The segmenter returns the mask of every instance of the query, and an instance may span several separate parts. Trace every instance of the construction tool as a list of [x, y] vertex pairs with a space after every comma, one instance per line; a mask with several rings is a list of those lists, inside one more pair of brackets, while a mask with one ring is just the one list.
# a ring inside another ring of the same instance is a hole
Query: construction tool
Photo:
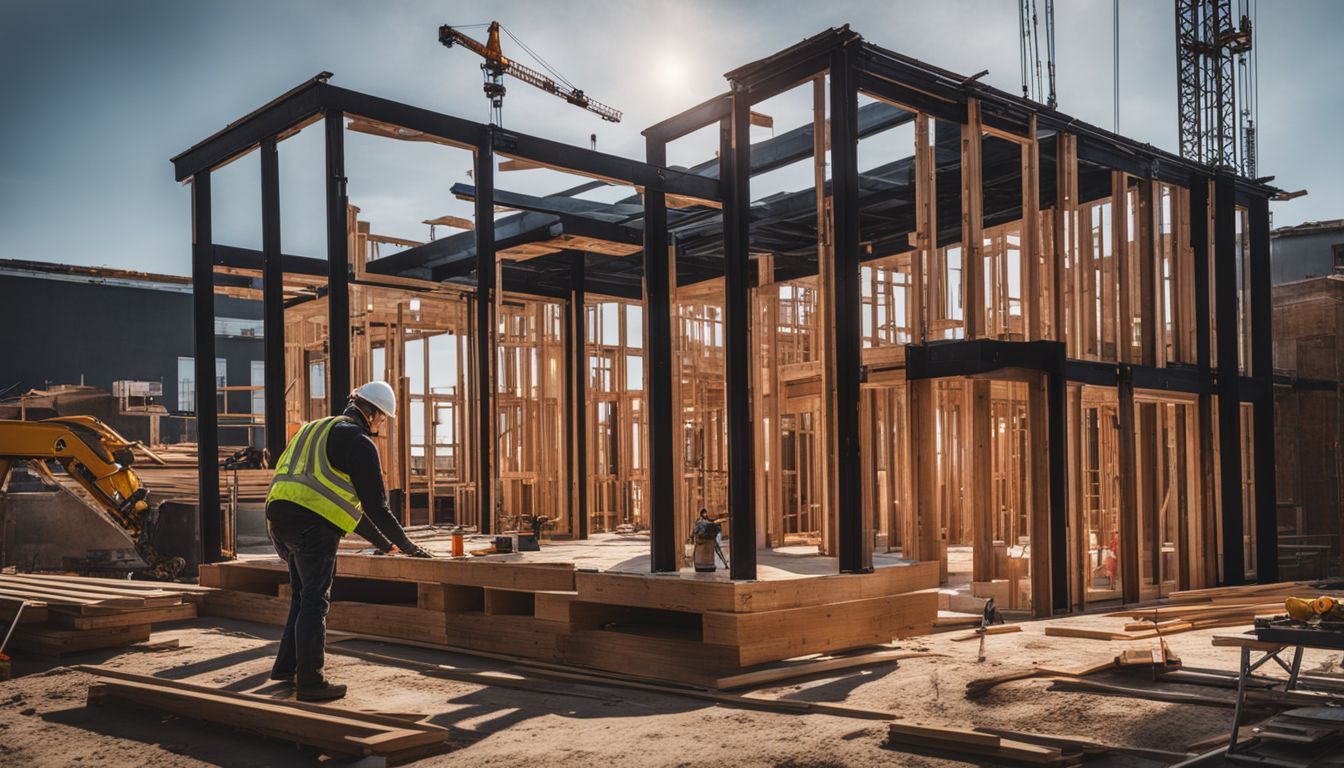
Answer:
[[719, 561], [722, 561], [725, 569], [729, 568], [727, 560], [722, 551], [719, 539], [722, 529], [721, 523], [708, 517], [706, 512], [702, 511], [700, 519], [695, 523], [692, 532], [694, 546], [693, 551], [693, 562], [696, 572], [714, 572], [716, 568], [716, 554]]
[[990, 626], [996, 623], [1000, 624], [1004, 623], [1004, 619], [997, 609], [993, 597], [986, 600], [981, 620], [981, 624], [977, 631], [979, 635], [979, 644], [977, 661], [983, 663], [986, 659], [986, 638]]
[[27, 604], [26, 600], [20, 600], [10, 627], [0, 644], [0, 682], [9, 680], [11, 676], [11, 665], [10, 658], [3, 652], [10, 638], [21, 619], [23, 611]]

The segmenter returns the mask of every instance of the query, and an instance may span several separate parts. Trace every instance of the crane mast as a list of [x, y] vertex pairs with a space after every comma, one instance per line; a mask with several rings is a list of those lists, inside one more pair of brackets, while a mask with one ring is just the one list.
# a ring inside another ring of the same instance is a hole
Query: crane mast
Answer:
[[502, 82], [502, 75], [507, 74], [514, 78], [557, 96], [574, 105], [589, 111], [610, 122], [620, 122], [622, 115], [620, 111], [590, 98], [581, 90], [556, 82], [557, 81], [502, 54], [499, 37], [500, 25], [496, 20], [489, 24], [487, 42], [483, 44], [449, 25], [439, 27], [439, 41], [446, 47], [460, 45], [482, 57], [485, 61], [481, 66], [486, 78], [483, 90], [490, 102], [492, 110], [491, 117], [496, 124], [502, 123], [502, 103], [506, 90]]
[[1180, 152], [1183, 157], [1236, 170], [1249, 177], [1256, 177], [1254, 103], [1256, 98], [1252, 52], [1252, 26], [1245, 0], [1239, 20], [1233, 15], [1231, 0], [1176, 0], [1178, 109]]

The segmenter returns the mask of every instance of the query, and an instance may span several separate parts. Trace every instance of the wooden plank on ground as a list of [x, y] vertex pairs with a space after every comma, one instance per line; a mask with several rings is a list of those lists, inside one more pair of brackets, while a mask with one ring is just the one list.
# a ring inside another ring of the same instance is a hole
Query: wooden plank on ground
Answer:
[[373, 755], [394, 756], [401, 752], [444, 744], [449, 731], [438, 726], [370, 713], [285, 701], [197, 686], [181, 682], [88, 668], [82, 668], [100, 676], [99, 680], [89, 687], [88, 704], [125, 703], [143, 706], [270, 737], [312, 746], [333, 754], [356, 756]]
[[1006, 739], [995, 735], [962, 728], [949, 728], [897, 723], [888, 725], [890, 743], [928, 748], [951, 753], [975, 755], [996, 760], [1046, 765], [1070, 765], [1079, 762], [1078, 754], [1072, 752], [1066, 753], [1059, 748]]
[[897, 663], [902, 659], [917, 658], [943, 657], [947, 654], [884, 650], [868, 653], [860, 653], [846, 656], [813, 658], [786, 662], [763, 669], [754, 670], [719, 678], [713, 687], [723, 690], [728, 690], [766, 685], [813, 675]]

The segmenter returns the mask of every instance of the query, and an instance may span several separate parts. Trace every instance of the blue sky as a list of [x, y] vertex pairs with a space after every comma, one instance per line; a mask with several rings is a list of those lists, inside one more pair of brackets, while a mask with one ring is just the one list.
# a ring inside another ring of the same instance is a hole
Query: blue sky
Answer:
[[[847, 23], [871, 41], [968, 75], [989, 68], [987, 82], [1013, 92], [1020, 90], [1015, 0], [947, 0], [943, 2], [618, 2], [611, 0], [456, 2], [354, 2], [350, 0], [104, 0], [0, 0], [0, 256], [185, 274], [189, 272], [190, 190], [174, 181], [168, 158], [319, 71], [330, 70], [339, 85], [480, 121], [488, 118], [476, 59], [462, 50], [445, 50], [435, 41], [438, 24], [469, 24], [498, 19], [588, 94], [626, 112], [615, 126], [522, 84], [511, 85], [504, 107], [505, 126], [586, 147], [593, 132], [602, 150], [642, 158], [642, 128], [725, 89], [722, 73], [834, 25]], [[1258, 0], [1261, 169], [1285, 189], [1310, 189], [1308, 197], [1273, 205], [1276, 226], [1344, 216], [1344, 177], [1338, 129], [1344, 122], [1344, 91], [1336, 52], [1344, 24], [1344, 3], [1325, 0]], [[381, 233], [426, 240], [422, 218], [470, 211], [447, 191], [454, 182], [468, 181], [469, 155], [444, 148], [351, 135], [346, 142], [351, 200]], [[1121, 13], [1121, 132], [1169, 150], [1177, 149], [1172, 0], [1125, 0]], [[1056, 13], [1059, 103], [1064, 111], [1103, 127], [1112, 124], [1112, 33], [1110, 0], [1058, 0]], [[321, 133], [310, 129], [281, 145], [284, 248], [291, 253], [323, 255]], [[217, 172], [214, 188], [216, 241], [258, 247], [260, 239], [257, 159], [255, 153]], [[545, 170], [502, 176], [499, 186], [533, 194], [564, 188], [571, 182]], [[784, 97], [766, 107], [782, 130], [807, 120], [803, 99]], [[688, 163], [713, 156], [712, 137], [692, 136], [672, 148], [670, 161]], [[606, 190], [597, 196], [619, 197], [629, 190]]]

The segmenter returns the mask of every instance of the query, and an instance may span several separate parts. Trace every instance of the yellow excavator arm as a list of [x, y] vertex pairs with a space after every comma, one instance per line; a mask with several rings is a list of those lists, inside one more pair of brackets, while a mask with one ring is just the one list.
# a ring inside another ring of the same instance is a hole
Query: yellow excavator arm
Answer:
[[133, 445], [96, 418], [85, 416], [69, 416], [37, 421], [0, 420], [0, 494], [5, 490], [12, 467], [19, 462], [25, 462], [50, 478], [51, 464], [57, 464], [95, 500], [108, 518], [128, 533], [137, 551], [158, 578], [174, 578], [184, 565], [182, 558], [161, 556], [150, 543], [156, 516], [147, 499], [148, 493], [131, 467], [134, 461]]

